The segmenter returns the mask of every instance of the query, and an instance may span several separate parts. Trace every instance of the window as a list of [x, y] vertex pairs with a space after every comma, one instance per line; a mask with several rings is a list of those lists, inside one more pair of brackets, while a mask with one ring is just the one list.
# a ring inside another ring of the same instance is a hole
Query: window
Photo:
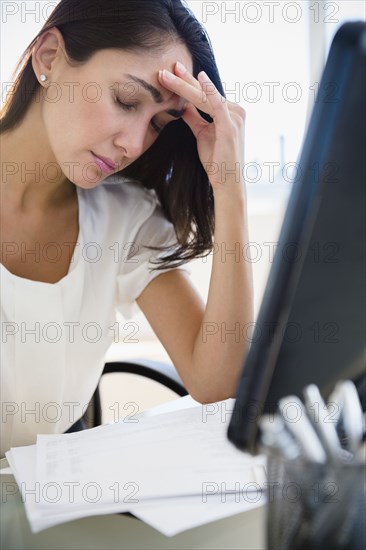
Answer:
[[[258, 311], [273, 258], [271, 244], [276, 242], [293, 182], [297, 176], [297, 159], [306, 126], [306, 119], [310, 89], [309, 18], [308, 2], [234, 1], [202, 1], [192, 0], [187, 2], [196, 16], [206, 28], [211, 40], [227, 99], [243, 106], [246, 110], [244, 175], [247, 189], [249, 236], [250, 246], [246, 249], [253, 267], [254, 289], [254, 311]], [[201, 273], [199, 288], [208, 291], [208, 263], [194, 263], [197, 275]], [[206, 277], [203, 276], [203, 266], [206, 266]]]
[[[246, 109], [245, 142], [245, 177], [248, 194], [249, 231], [254, 281], [255, 301], [255, 313], [259, 307], [273, 258], [270, 247], [267, 243], [276, 242], [293, 182], [299, 177], [301, 168], [298, 164], [298, 158], [314, 104], [319, 83], [331, 41], [338, 27], [348, 19], [365, 19], [365, 4], [363, 0], [356, 1], [344, 0], [339, 1], [311, 0], [290, 2], [257, 0], [253, 1], [206, 1], [188, 0], [188, 5], [207, 30], [212, 43], [221, 77], [228, 100], [240, 103]], [[200, 286], [208, 291], [208, 284]]]
[[[188, 2], [189, 6], [208, 31], [214, 50], [228, 100], [240, 103], [247, 111], [246, 130], [246, 142], [245, 177], [248, 185], [274, 183], [280, 174], [282, 182], [292, 182], [290, 165], [286, 170], [287, 163], [295, 162], [303, 136], [309, 91], [309, 58], [308, 11], [304, 2], [274, 2], [258, 1], [254, 2], [222, 1], [210, 2], [193, 0]], [[265, 208], [265, 192], [261, 199]]]

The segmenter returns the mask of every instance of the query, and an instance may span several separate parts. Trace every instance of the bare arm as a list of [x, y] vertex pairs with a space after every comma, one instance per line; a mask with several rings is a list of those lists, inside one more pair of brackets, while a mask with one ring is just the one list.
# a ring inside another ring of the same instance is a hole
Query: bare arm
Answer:
[[251, 266], [244, 258], [242, 252], [247, 239], [245, 206], [236, 201], [235, 205], [227, 205], [229, 217], [222, 213], [222, 224], [219, 211], [216, 217], [215, 245], [208, 297], [206, 307], [190, 281], [190, 276], [180, 270], [173, 270], [156, 277], [144, 290], [137, 301], [159, 339], [162, 343], [179, 373], [187, 389], [194, 399], [203, 403], [218, 401], [235, 396], [237, 385], [248, 343], [246, 330], [253, 319], [253, 300]]
[[[154, 279], [139, 297], [138, 302], [179, 372], [190, 394], [197, 400], [203, 403], [218, 401], [234, 396], [247, 346], [246, 330], [253, 319], [253, 293], [251, 264], [243, 257], [243, 249], [248, 240], [245, 185], [241, 173], [244, 162], [244, 132], [245, 112], [243, 108], [224, 99], [203, 74], [199, 82], [187, 71], [181, 74], [176, 67], [176, 74], [181, 76], [167, 83], [162, 76], [162, 84], [189, 101], [183, 118], [196, 137], [199, 156], [211, 183], [215, 201], [215, 222], [213, 263], [207, 303], [205, 307], [186, 276], [177, 270], [162, 274]], [[200, 116], [196, 107], [211, 115], [215, 122], [209, 123]]]

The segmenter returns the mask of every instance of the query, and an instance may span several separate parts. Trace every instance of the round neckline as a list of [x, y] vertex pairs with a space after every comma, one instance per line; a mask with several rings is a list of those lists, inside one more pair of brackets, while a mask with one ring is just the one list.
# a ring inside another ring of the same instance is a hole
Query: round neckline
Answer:
[[78, 221], [79, 229], [76, 243], [70, 262], [67, 274], [58, 281], [51, 283], [40, 281], [30, 279], [16, 275], [11, 272], [0, 262], [0, 270], [3, 270], [8, 277], [22, 282], [28, 284], [45, 285], [50, 287], [54, 287], [60, 284], [69, 278], [75, 270], [77, 265], [80, 261], [81, 254], [78, 254], [78, 260], [75, 261], [75, 258], [78, 251], [78, 245], [82, 247], [83, 245], [81, 222], [82, 197], [81, 190], [78, 186], [74, 186], [76, 187], [76, 194], [78, 205]]

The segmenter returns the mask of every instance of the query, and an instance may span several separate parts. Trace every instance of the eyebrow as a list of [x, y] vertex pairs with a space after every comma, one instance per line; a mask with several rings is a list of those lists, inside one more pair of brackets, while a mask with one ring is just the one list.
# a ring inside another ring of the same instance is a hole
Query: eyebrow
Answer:
[[[163, 103], [164, 99], [160, 91], [151, 84], [142, 79], [130, 74], [123, 75], [128, 78], [141, 85], [146, 91], [150, 93], [155, 103]], [[186, 109], [177, 110], [171, 109], [166, 111], [169, 114], [175, 118], [181, 118], [184, 113]]]

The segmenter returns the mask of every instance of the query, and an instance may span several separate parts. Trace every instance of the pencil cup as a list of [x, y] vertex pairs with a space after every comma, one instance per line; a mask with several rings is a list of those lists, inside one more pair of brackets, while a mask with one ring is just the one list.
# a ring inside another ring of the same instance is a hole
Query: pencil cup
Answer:
[[267, 464], [268, 473], [267, 550], [322, 550], [326, 549], [339, 550], [364, 550], [366, 546], [365, 496], [366, 492], [365, 464], [342, 464], [338, 465], [313, 463], [302, 459], [286, 460], [281, 457], [269, 456]]

